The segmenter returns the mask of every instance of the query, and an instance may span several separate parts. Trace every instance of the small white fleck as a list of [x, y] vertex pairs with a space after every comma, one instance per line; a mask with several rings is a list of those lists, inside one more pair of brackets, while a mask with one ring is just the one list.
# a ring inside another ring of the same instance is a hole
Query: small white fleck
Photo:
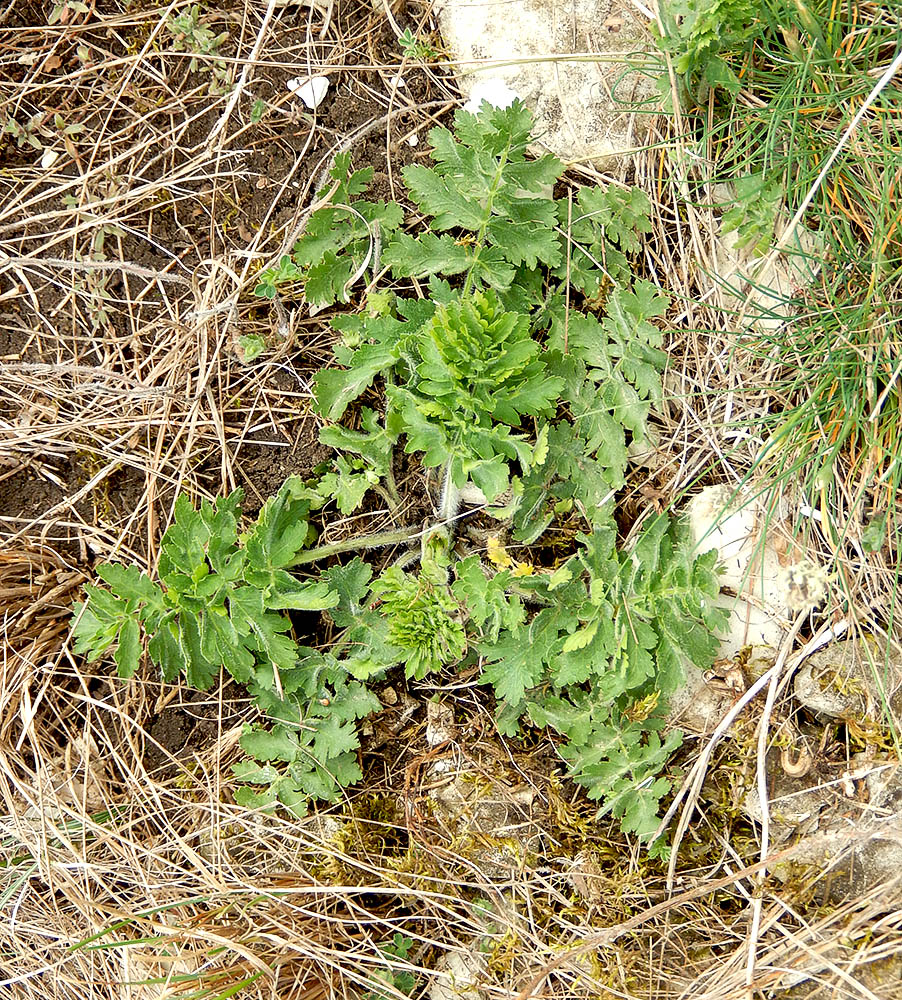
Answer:
[[329, 77], [324, 76], [303, 77], [289, 79], [286, 85], [288, 90], [296, 96], [300, 98], [307, 108], [315, 110], [325, 97], [330, 85]]
[[400, 89], [406, 87], [406, 84], [403, 78], [399, 75], [395, 75], [389, 79], [389, 83], [392, 88]]
[[484, 100], [497, 108], [506, 108], [519, 98], [518, 94], [507, 86], [505, 82], [499, 78], [490, 78], [478, 81], [473, 88], [470, 98], [463, 106], [463, 110], [477, 115]]
[[41, 157], [40, 164], [43, 169], [50, 169], [59, 157], [59, 152], [50, 148], [46, 148]]
[[412, 132], [407, 138], [407, 144], [411, 147], [416, 147], [419, 143], [419, 136], [417, 132]]

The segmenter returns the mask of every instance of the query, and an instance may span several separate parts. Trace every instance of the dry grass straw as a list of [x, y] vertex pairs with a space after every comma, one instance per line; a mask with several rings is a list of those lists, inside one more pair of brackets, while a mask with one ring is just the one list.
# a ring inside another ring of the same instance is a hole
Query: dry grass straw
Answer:
[[[461, 854], [427, 825], [412, 829], [364, 817], [376, 796], [401, 793], [398, 782], [372, 787], [348, 801], [335, 817], [305, 823], [253, 814], [230, 804], [222, 783], [236, 746], [234, 727], [171, 768], [167, 776], [151, 775], [142, 766], [142, 721], [154, 711], [143, 686], [118, 687], [62, 663], [40, 674], [44, 694], [25, 725], [21, 706], [4, 704], [2, 769], [5, 804], [0, 822], [0, 892], [5, 918], [0, 928], [0, 952], [10, 995], [45, 1000], [89, 995], [101, 998], [211, 995], [249, 980], [239, 995], [251, 997], [358, 996], [374, 989], [374, 978], [387, 962], [382, 950], [397, 931], [414, 941], [408, 960], [393, 962], [394, 972], [411, 971], [419, 992], [431, 984], [452, 982], [446, 956], [484, 953], [480, 996], [509, 997], [534, 984], [528, 995], [725, 998], [743, 997], [745, 922], [740, 915], [754, 875], [725, 841], [717, 863], [682, 870], [680, 881], [693, 888], [668, 902], [662, 875], [648, 871], [611, 830], [594, 829], [589, 854], [608, 860], [587, 869], [593, 887], [574, 894], [570, 853], [552, 839], [539, 865], [514, 863], [501, 873], [472, 858], [472, 845]], [[854, 976], [887, 955], [898, 936], [899, 913], [888, 885], [842, 907], [811, 907], [808, 892], [766, 892], [756, 982], [763, 988], [810, 974], [831, 983]], [[614, 931], [591, 958], [566, 954], [604, 927]], [[442, 751], [462, 767], [470, 748], [461, 745]], [[869, 995], [851, 987], [844, 996]]]
[[[164, 706], [193, 708], [185, 692], [147, 680], [118, 685], [106, 663], [93, 672], [71, 659], [65, 644], [69, 610], [94, 558], [116, 556], [151, 566], [177, 491], [209, 496], [242, 484], [258, 503], [268, 491], [244, 465], [261, 441], [290, 455], [307, 418], [305, 373], [326, 359], [324, 323], [294, 312], [286, 328], [247, 304], [254, 270], [290, 245], [322, 170], [348, 136], [307, 127], [284, 88], [284, 79], [324, 66], [378, 106], [391, 180], [398, 133], [430, 120], [451, 96], [442, 71], [430, 72], [430, 107], [423, 111], [390, 80], [398, 72], [377, 41], [387, 22], [364, 0], [288, 8], [258, 2], [211, 13], [217, 31], [229, 30], [221, 58], [249, 91], [236, 101], [210, 90], [212, 70], [187, 73], [188, 53], [175, 51], [165, 21], [189, 5], [111, 13], [73, 8], [58, 23], [28, 22], [7, 6], [0, 25], [0, 115], [59, 156], [47, 166], [27, 137], [4, 145], [10, 170], [0, 177], [0, 457], [0, 589], [3, 655], [0, 688], [0, 994], [19, 1000], [142, 1000], [159, 997], [307, 998], [395, 994], [384, 979], [387, 945], [396, 931], [414, 941], [407, 960], [392, 960], [395, 972], [412, 972], [416, 997], [456, 978], [447, 956], [483, 955], [480, 996], [508, 998], [532, 984], [545, 997], [745, 998], [743, 961], [750, 850], [741, 856], [725, 841], [678, 875], [693, 897], [667, 903], [664, 877], [584, 808], [543, 788], [545, 851], [490, 876], [469, 840], [439, 835], [427, 819], [412, 831], [395, 819], [368, 817], [379, 794], [400, 805], [432, 780], [426, 764], [413, 768], [414, 789], [387, 763], [385, 781], [347, 799], [336, 816], [304, 823], [250, 813], [230, 801], [229, 773], [246, 707], [225, 691], [213, 693], [215, 729], [200, 747], [176, 757], [150, 733]], [[666, 289], [679, 277], [683, 291], [672, 334], [671, 408], [660, 421], [662, 465], [634, 484], [642, 500], [667, 504], [708, 469], [739, 483], [751, 467], [754, 443], [723, 440], [740, 374], [727, 355], [716, 313], [686, 261], [704, 252], [705, 219], [687, 221], [674, 189], [663, 187], [659, 152], [641, 162], [636, 180], [655, 197], [657, 233], [646, 265]], [[890, 887], [839, 907], [819, 908], [774, 888], [764, 899], [756, 981], [763, 993], [804, 970], [837, 987], [830, 996], [869, 996], [849, 979], [899, 941], [897, 893]], [[653, 917], [589, 957], [564, 959], [545, 975], [540, 970], [601, 927], [615, 927], [658, 904]], [[278, 348], [252, 367], [241, 364], [236, 337], [259, 332]], [[295, 164], [272, 183], [260, 154], [275, 147]], [[717, 846], [723, 819], [703, 813], [698, 823]], [[264, 98], [270, 110], [258, 126], [250, 120], [251, 96]], [[471, 748], [457, 743], [446, 751], [464, 773]], [[427, 6], [408, 5], [415, 29], [430, 26]], [[586, 867], [589, 888], [574, 889], [573, 868]], [[270, 204], [247, 210], [258, 189]], [[13, 488], [32, 500], [12, 509]], [[149, 749], [163, 765], [148, 769]]]

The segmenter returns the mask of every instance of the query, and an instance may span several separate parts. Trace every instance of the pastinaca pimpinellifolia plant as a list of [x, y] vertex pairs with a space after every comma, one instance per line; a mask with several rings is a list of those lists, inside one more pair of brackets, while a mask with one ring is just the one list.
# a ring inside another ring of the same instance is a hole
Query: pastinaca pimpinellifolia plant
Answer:
[[[630, 545], [618, 548], [613, 499], [625, 481], [628, 445], [645, 442], [648, 414], [661, 398], [665, 356], [655, 319], [668, 302], [652, 283], [631, 278], [631, 262], [649, 228], [647, 199], [638, 190], [582, 188], [571, 199], [552, 196], [563, 167], [553, 156], [527, 159], [532, 119], [520, 103], [502, 111], [484, 104], [479, 115], [457, 112], [454, 130], [431, 130], [432, 164], [407, 166], [402, 174], [420, 221], [406, 231], [400, 207], [364, 198], [371, 170], [352, 170], [349, 156], [338, 156], [325, 193], [332, 199], [315, 214], [291, 253], [259, 276], [259, 297], [293, 294], [321, 307], [347, 301], [367, 287], [360, 309], [334, 316], [336, 364], [315, 376], [315, 404], [335, 460], [312, 482], [290, 478], [247, 530], [240, 531], [240, 491], [197, 510], [182, 497], [164, 539], [157, 582], [133, 568], [105, 565], [98, 570], [108, 589], [90, 586], [74, 626], [76, 651], [96, 658], [114, 645], [120, 674], [130, 677], [140, 662], [144, 632], [149, 656], [168, 680], [182, 673], [193, 686], [208, 687], [223, 669], [251, 691], [266, 719], [241, 737], [249, 759], [236, 767], [241, 803], [303, 811], [310, 798], [332, 799], [359, 777], [357, 721], [380, 708], [369, 686], [397, 667], [410, 679], [479, 665], [479, 679], [495, 693], [498, 729], [511, 736], [525, 723], [552, 728], [573, 777], [630, 831], [646, 838], [656, 827], [659, 802], [670, 786], [660, 773], [680, 734], [664, 734], [663, 707], [683, 679], [683, 664], [711, 665], [720, 619], [714, 552], [695, 558], [675, 522], [653, 514]], [[415, 454], [438, 481], [435, 522], [318, 546], [314, 523], [359, 509], [369, 489], [400, 509], [392, 468], [396, 448]], [[467, 551], [456, 527], [474, 495], [499, 525], [486, 550]], [[303, 645], [292, 637], [289, 613], [297, 608], [329, 616], [332, 639], [326, 648]], [[385, 566], [384, 545], [403, 546], [403, 558]], [[518, 560], [505, 549], [505, 532], [518, 544]]]

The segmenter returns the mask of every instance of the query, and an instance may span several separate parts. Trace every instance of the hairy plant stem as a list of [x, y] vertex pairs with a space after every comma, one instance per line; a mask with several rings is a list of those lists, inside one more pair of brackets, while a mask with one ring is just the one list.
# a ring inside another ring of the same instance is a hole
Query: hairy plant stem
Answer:
[[396, 514], [400, 510], [401, 502], [394, 479], [389, 470], [384, 478], [384, 485], [380, 484], [372, 487], [377, 494], [387, 503], [392, 514]]
[[[388, 531], [359, 536], [321, 546], [299, 553], [292, 565], [297, 566], [308, 564], [331, 556], [348, 552], [385, 547], [412, 542], [433, 536], [439, 528], [453, 524], [458, 515], [461, 502], [460, 490], [454, 485], [451, 470], [451, 459], [444, 468], [438, 521], [423, 527], [406, 526]], [[450, 545], [450, 530], [447, 538]]]
[[299, 553], [292, 565], [297, 566], [315, 562], [330, 556], [363, 549], [371, 549], [412, 542], [422, 537], [425, 529], [418, 527], [406, 526], [398, 529], [350, 538], [342, 541], [324, 545]]
[[458, 514], [461, 502], [461, 496], [460, 489], [453, 483], [452, 469], [453, 459], [449, 459], [443, 471], [442, 486], [439, 507], [439, 521], [446, 524], [452, 524]]

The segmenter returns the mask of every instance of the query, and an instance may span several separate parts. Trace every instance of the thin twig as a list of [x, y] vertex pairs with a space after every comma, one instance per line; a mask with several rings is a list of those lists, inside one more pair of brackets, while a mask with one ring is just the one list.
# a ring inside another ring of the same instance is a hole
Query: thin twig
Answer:
[[221, 118], [211, 131], [207, 141], [206, 148], [208, 155], [213, 153], [217, 141], [220, 135], [225, 128], [232, 113], [246, 86], [252, 68], [255, 67], [273, 15], [277, 7], [281, 5], [281, 0], [268, 0], [267, 7], [253, 47], [247, 59], [244, 63], [241, 74], [238, 81], [233, 88]]
[[[808, 619], [810, 608], [798, 613], [796, 619], [781, 646], [779, 655], [772, 669], [764, 708], [758, 724], [758, 740], [756, 769], [757, 791], [759, 797], [761, 817], [761, 839], [760, 858], [763, 865], [770, 848], [770, 823], [767, 781], [767, 748], [770, 731], [770, 722], [783, 669], [802, 625]], [[750, 1000], [754, 982], [756, 954], [761, 923], [763, 886], [767, 875], [767, 868], [763, 866], [758, 877], [757, 890], [752, 897], [752, 917], [748, 945], [748, 958], [746, 968], [746, 982], [749, 992]]]

